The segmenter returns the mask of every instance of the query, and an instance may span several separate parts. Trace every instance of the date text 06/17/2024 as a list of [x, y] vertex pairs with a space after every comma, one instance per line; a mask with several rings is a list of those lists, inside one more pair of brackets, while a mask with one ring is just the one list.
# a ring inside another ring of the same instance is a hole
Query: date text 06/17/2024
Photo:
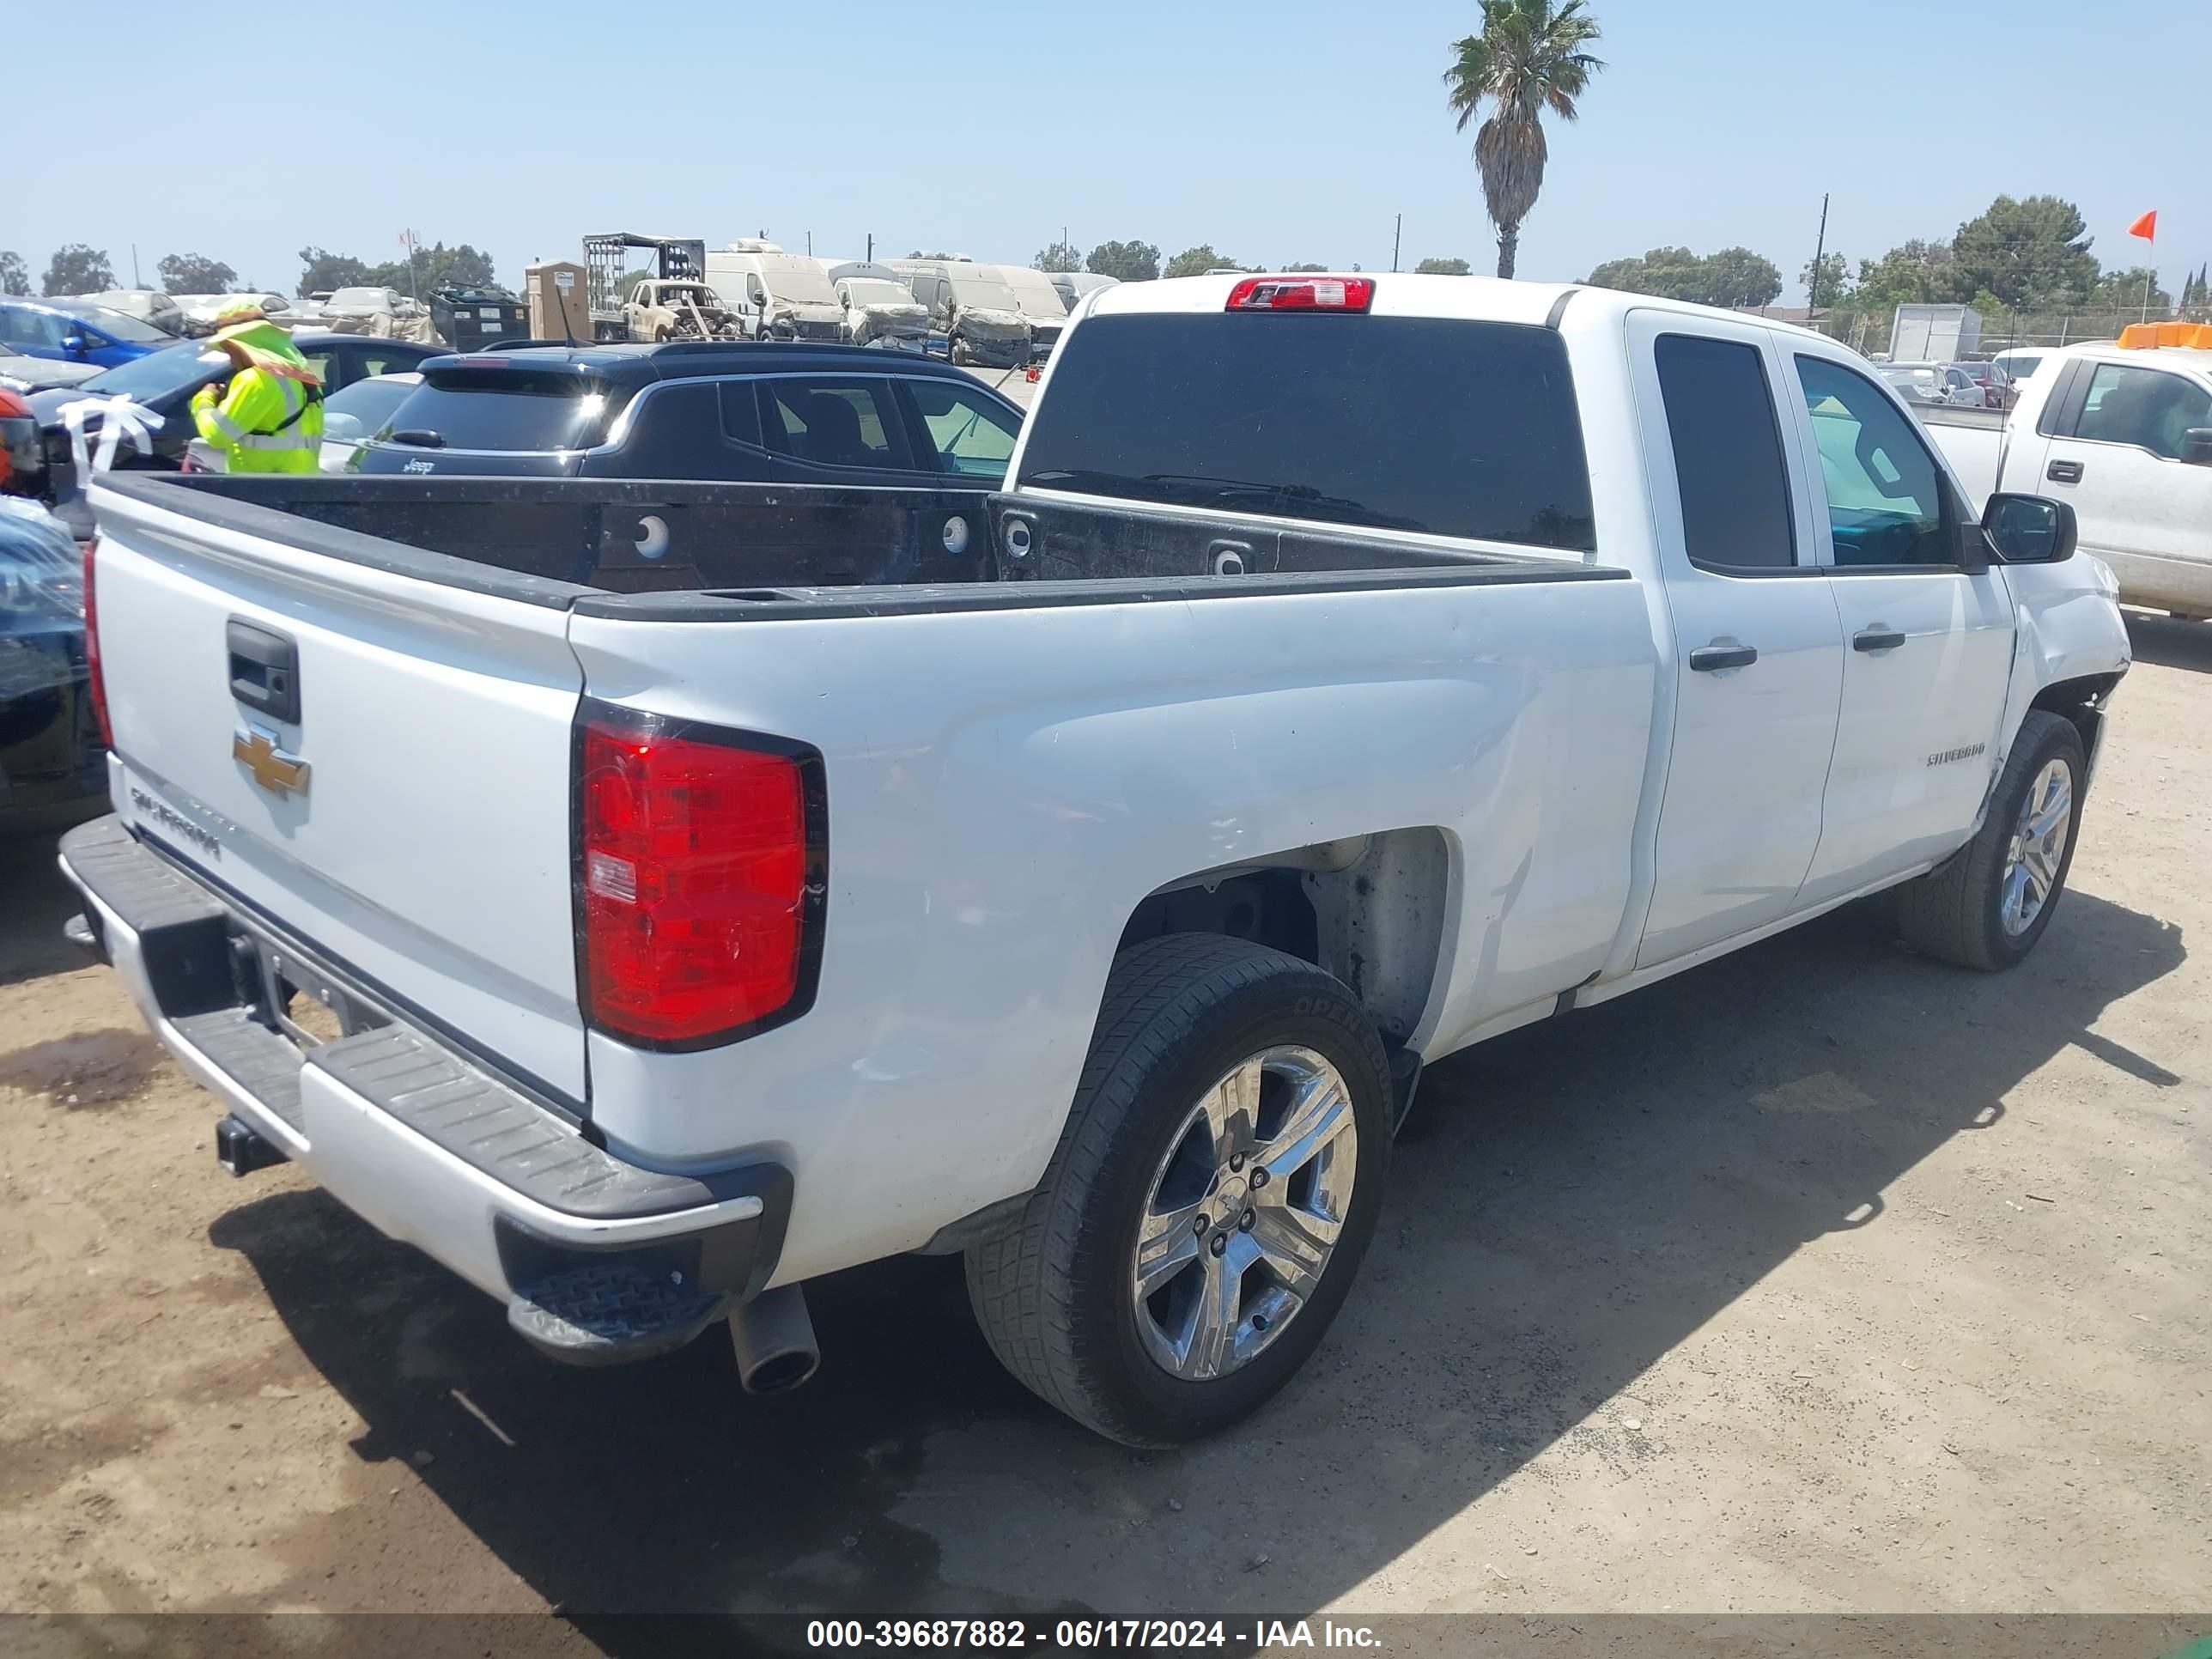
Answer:
[[922, 1620], [813, 1620], [806, 1626], [807, 1646], [817, 1649], [896, 1650], [943, 1649], [1078, 1650], [1097, 1649], [1152, 1650], [1218, 1649], [1231, 1645], [1272, 1650], [1329, 1648], [1374, 1650], [1381, 1644], [1369, 1626], [1338, 1624], [1333, 1620], [1212, 1620], [1061, 1619], [1048, 1626], [1015, 1620], [937, 1619]]

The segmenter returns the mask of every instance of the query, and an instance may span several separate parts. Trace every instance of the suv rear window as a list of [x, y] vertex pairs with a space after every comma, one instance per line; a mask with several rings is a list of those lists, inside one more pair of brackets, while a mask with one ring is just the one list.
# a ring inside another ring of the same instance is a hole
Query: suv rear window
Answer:
[[1550, 329], [1497, 323], [1364, 315], [1158, 314], [1091, 318], [1060, 346], [1050, 391], [1031, 417], [1019, 485], [1579, 551], [1594, 548], [1589, 472], [1565, 343]]
[[571, 376], [503, 371], [442, 373], [419, 386], [399, 404], [377, 437], [388, 441], [395, 433], [435, 433], [442, 441], [431, 447], [464, 450], [512, 452], [552, 451], [589, 447], [601, 441], [613, 414], [628, 397], [627, 390]]

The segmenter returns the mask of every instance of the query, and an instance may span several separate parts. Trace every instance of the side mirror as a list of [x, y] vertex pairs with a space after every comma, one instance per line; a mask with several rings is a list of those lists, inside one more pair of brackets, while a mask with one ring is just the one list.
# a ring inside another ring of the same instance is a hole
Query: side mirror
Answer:
[[345, 413], [329, 414], [325, 417], [323, 436], [326, 441], [359, 441], [363, 436], [362, 424], [358, 417]]
[[2185, 464], [2212, 466], [2212, 428], [2191, 428], [2185, 433], [2179, 459]]
[[63, 340], [63, 349], [72, 356], [82, 357], [87, 353], [88, 343], [82, 334], [71, 334]]
[[2009, 564], [2051, 563], [2069, 559], [2076, 547], [2077, 526], [2075, 511], [2068, 503], [2032, 495], [2000, 493], [1988, 498], [1982, 520], [1983, 530], [2000, 562]]

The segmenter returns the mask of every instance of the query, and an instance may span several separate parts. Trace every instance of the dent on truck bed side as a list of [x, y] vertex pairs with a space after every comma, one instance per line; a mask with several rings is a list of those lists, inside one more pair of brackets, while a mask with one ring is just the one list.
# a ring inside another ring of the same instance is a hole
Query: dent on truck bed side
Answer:
[[1115, 949], [1146, 897], [1192, 874], [1339, 839], [1424, 830], [1449, 857], [1450, 888], [1415, 1042], [1442, 1053], [1498, 1011], [1553, 994], [1595, 970], [1613, 942], [1630, 884], [1627, 838], [1643, 781], [1656, 670], [1644, 595], [1634, 582], [1576, 580], [1415, 590], [1266, 594], [1206, 604], [1147, 603], [720, 624], [573, 615], [569, 636], [593, 696], [810, 742], [826, 759], [830, 888], [820, 988], [808, 1016], [725, 1050], [649, 1056], [592, 1039], [593, 1119], [613, 1146], [666, 1168], [761, 1148], [794, 1169], [797, 1197], [780, 1277], [790, 1280], [921, 1245], [945, 1224], [1036, 1182], [1069, 1107]]

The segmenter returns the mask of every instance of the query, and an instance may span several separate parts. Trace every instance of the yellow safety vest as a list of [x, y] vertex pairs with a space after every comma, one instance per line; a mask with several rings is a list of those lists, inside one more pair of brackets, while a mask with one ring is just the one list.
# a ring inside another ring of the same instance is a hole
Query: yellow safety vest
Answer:
[[324, 422], [320, 392], [295, 379], [250, 366], [234, 373], [219, 404], [208, 387], [193, 399], [192, 412], [199, 435], [224, 452], [229, 471], [254, 473], [313, 473], [318, 471]]

